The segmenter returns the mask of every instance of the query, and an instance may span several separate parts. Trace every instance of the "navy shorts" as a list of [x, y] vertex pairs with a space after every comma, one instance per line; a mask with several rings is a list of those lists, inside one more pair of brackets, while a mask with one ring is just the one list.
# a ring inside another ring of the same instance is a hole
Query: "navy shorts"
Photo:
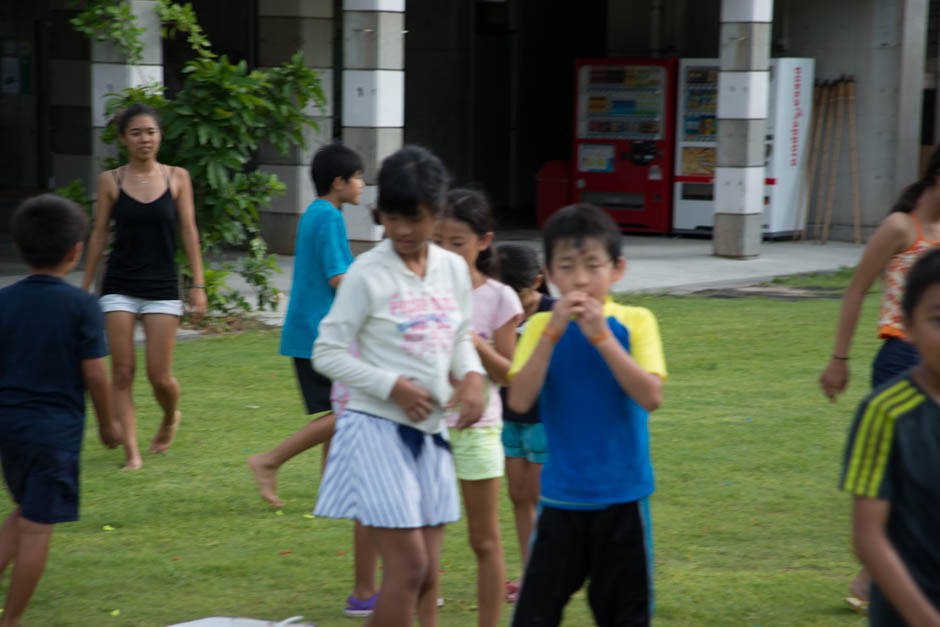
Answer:
[[293, 358], [295, 373], [307, 411], [308, 415], [323, 414], [332, 410], [331, 394], [332, 388], [332, 381], [314, 370], [310, 359], [298, 358]]
[[35, 523], [53, 524], [79, 520], [79, 465], [80, 453], [62, 450], [37, 444], [20, 442], [0, 442], [0, 460], [5, 482], [15, 501], [21, 508], [20, 516]]
[[876, 388], [886, 382], [918, 365], [920, 358], [918, 350], [914, 345], [898, 338], [888, 338], [883, 343], [876, 355], [873, 363], [871, 380], [872, 388]]
[[589, 579], [587, 598], [598, 626], [649, 626], [653, 602], [652, 577], [652, 546], [647, 498], [639, 501], [611, 505], [601, 510], [568, 510], [542, 505], [511, 624], [515, 627], [560, 625], [564, 608], [571, 596]]

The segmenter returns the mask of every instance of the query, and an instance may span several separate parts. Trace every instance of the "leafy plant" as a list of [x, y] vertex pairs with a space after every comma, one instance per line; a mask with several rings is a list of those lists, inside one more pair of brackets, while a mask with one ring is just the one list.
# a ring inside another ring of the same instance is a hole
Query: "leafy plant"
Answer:
[[[267, 280], [277, 269], [275, 256], [267, 254], [267, 247], [259, 233], [259, 207], [269, 206], [273, 197], [284, 192], [285, 186], [275, 175], [251, 168], [261, 142], [271, 143], [281, 154], [304, 142], [303, 131], [306, 126], [316, 127], [316, 123], [302, 112], [311, 103], [322, 107], [326, 102], [316, 72], [306, 67], [299, 51], [285, 64], [265, 71], [249, 69], [245, 61], [230, 62], [226, 56], [215, 58], [189, 4], [183, 5], [161, 0], [158, 10], [164, 25], [164, 37], [183, 32], [198, 56], [185, 64], [183, 85], [173, 99], [164, 96], [162, 85], [152, 84], [128, 88], [108, 96], [106, 112], [112, 116], [133, 103], [147, 104], [160, 115], [163, 138], [159, 155], [160, 162], [187, 168], [193, 182], [196, 215], [204, 252], [214, 256], [225, 248], [248, 248], [248, 254], [237, 265], [225, 267], [218, 272], [236, 271], [258, 290], [258, 308], [276, 307], [277, 291]], [[211, 289], [207, 274], [207, 294], [212, 311], [228, 312], [233, 308], [252, 308], [221, 288]], [[103, 143], [117, 144], [117, 131], [112, 125], [102, 135]], [[108, 5], [110, 0], [95, 0], [84, 3], [98, 6], [95, 15], [102, 15], [99, 5]], [[113, 168], [121, 162], [113, 159], [103, 164]]]
[[93, 213], [92, 202], [82, 179], [76, 179], [67, 185], [56, 190], [58, 195], [75, 202], [87, 212], [90, 217]]
[[170, 39], [174, 38], [177, 32], [187, 33], [187, 40], [191, 47], [199, 56], [210, 58], [217, 56], [211, 50], [211, 45], [200, 26], [190, 3], [181, 5], [167, 0], [160, 0], [157, 10], [162, 23], [161, 36]]
[[138, 25], [136, 18], [132, 13], [130, 5], [122, 0], [70, 0], [69, 7], [81, 10], [77, 16], [69, 20], [74, 28], [94, 40], [110, 43], [125, 55], [129, 63], [139, 63], [142, 57], [143, 45], [139, 38], [146, 30]]
[[276, 309], [278, 300], [278, 291], [262, 278], [266, 277], [273, 272], [283, 272], [278, 266], [274, 255], [267, 255], [267, 244], [261, 237], [255, 237], [249, 243], [249, 254], [238, 258], [238, 271], [248, 283], [257, 290], [257, 307], [261, 310], [267, 308]]
[[[145, 32], [145, 28], [139, 26], [129, 4], [124, 0], [70, 0], [68, 6], [80, 12], [69, 21], [75, 29], [98, 41], [110, 43], [116, 50], [123, 54], [129, 64], [138, 64], [142, 59], [143, 45], [139, 37]], [[211, 45], [201, 28], [190, 3], [180, 4], [167, 0], [160, 0], [156, 10], [162, 23], [161, 34], [163, 38], [174, 38], [177, 32], [187, 33], [187, 42], [199, 56], [212, 58], [216, 56], [211, 50]]]

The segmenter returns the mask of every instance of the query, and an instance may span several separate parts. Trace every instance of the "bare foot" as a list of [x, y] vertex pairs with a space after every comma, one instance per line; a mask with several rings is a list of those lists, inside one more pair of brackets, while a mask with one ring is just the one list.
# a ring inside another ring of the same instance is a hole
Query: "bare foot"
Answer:
[[121, 471], [128, 470], [133, 470], [140, 469], [143, 465], [141, 457], [136, 457], [138, 458], [126, 461], [125, 465], [120, 468]]
[[181, 420], [181, 414], [178, 409], [174, 414], [172, 422], [168, 425], [165, 419], [161, 424], [156, 434], [152, 440], [149, 451], [153, 453], [165, 453], [170, 447]]
[[862, 601], [869, 601], [869, 591], [871, 584], [871, 578], [864, 566], [858, 573], [856, 577], [850, 585], [850, 594]]
[[257, 454], [249, 457], [247, 462], [252, 471], [260, 494], [262, 498], [273, 506], [279, 508], [283, 507], [283, 503], [279, 500], [276, 494], [276, 484], [277, 468], [272, 468], [266, 465], [263, 460], [263, 454]]

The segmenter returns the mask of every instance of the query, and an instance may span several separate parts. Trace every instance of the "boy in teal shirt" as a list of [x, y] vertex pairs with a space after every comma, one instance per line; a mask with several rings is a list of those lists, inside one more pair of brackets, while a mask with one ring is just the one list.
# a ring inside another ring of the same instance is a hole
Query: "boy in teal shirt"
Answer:
[[308, 414], [314, 418], [310, 423], [269, 451], [248, 458], [262, 498], [278, 508], [283, 506], [275, 491], [277, 470], [285, 462], [300, 453], [322, 443], [327, 447], [336, 419], [332, 414], [330, 396], [332, 382], [313, 371], [311, 358], [319, 324], [331, 307], [337, 287], [353, 258], [349, 248], [341, 207], [342, 203], [358, 204], [364, 184], [361, 159], [349, 148], [333, 143], [319, 149], [312, 160], [311, 174], [318, 196], [307, 208], [298, 225], [295, 250], [295, 261], [290, 300], [282, 332], [280, 354], [293, 358], [295, 372]]
[[[330, 144], [319, 149], [311, 162], [311, 175], [318, 197], [308, 206], [298, 225], [290, 300], [281, 337], [280, 353], [291, 358], [310, 422], [269, 451], [251, 456], [248, 461], [263, 499], [280, 509], [283, 505], [276, 493], [277, 470], [289, 459], [319, 444], [323, 444], [323, 461], [327, 459], [329, 441], [334, 431], [336, 416], [332, 413], [331, 398], [332, 382], [315, 371], [312, 366], [313, 347], [320, 323], [332, 305], [336, 289], [353, 260], [340, 207], [343, 203], [358, 204], [364, 184], [362, 160], [353, 150], [338, 144]], [[355, 587], [345, 609], [346, 616], [354, 617], [367, 616], [374, 605], [375, 588], [374, 567], [357, 572]], [[373, 549], [363, 549], [358, 527], [356, 549], [360, 557]]]

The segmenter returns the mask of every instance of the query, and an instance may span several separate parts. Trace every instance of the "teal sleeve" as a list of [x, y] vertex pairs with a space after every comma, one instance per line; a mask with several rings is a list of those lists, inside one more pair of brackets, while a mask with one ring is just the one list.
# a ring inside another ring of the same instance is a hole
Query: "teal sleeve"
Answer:
[[338, 210], [325, 226], [325, 231], [322, 236], [318, 252], [321, 258], [321, 264], [324, 274], [324, 280], [328, 280], [335, 276], [346, 273], [353, 259], [349, 246], [344, 220], [340, 212]]

